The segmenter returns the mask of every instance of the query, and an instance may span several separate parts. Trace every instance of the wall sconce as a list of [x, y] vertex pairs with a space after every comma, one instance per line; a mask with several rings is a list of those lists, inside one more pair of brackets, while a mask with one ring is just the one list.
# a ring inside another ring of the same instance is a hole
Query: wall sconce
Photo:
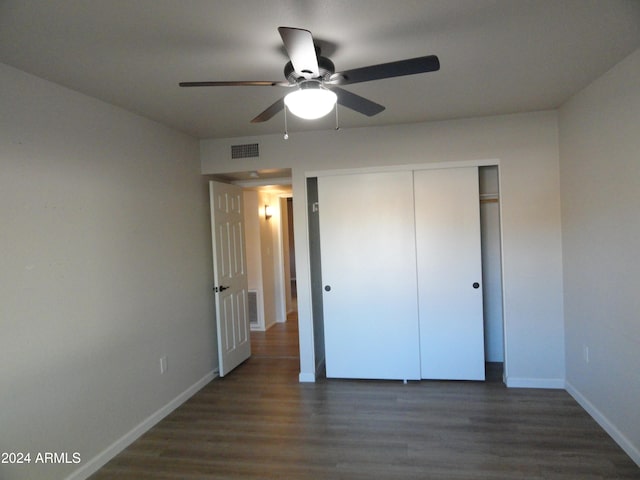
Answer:
[[272, 210], [270, 205], [266, 204], [264, 207], [264, 211], [265, 219], [268, 220], [272, 217]]

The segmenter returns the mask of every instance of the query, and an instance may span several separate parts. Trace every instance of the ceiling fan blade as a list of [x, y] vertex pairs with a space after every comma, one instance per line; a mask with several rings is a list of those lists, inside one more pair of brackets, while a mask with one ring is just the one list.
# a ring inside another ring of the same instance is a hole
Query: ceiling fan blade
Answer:
[[284, 87], [295, 86], [288, 82], [278, 81], [201, 81], [199, 82], [180, 82], [179, 85], [181, 87], [198, 87], [221, 86], [280, 86]]
[[440, 65], [438, 57], [434, 55], [419, 57], [410, 59], [358, 68], [336, 73], [332, 75], [332, 79], [335, 84], [346, 85], [363, 82], [382, 79], [436, 71], [440, 69]]
[[318, 63], [312, 35], [310, 31], [302, 29], [287, 27], [279, 27], [278, 30], [280, 34], [286, 50], [290, 58], [295, 71], [299, 75], [307, 79], [319, 77], [319, 72]]
[[284, 109], [284, 97], [278, 100], [266, 109], [253, 119], [252, 118], [251, 123], [259, 123], [267, 121]]
[[370, 117], [375, 115], [385, 110], [385, 107], [358, 95], [335, 86], [332, 86], [328, 88], [337, 94], [337, 102], [342, 105], [355, 111]]

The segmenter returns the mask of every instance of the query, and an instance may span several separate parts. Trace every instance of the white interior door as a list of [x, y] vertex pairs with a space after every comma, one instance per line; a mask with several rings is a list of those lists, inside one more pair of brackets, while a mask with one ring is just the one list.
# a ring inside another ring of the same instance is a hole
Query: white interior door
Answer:
[[385, 379], [420, 379], [419, 340], [416, 294], [415, 239], [413, 204], [412, 171], [318, 177], [321, 257], [322, 266], [325, 348], [327, 377]]
[[219, 373], [221, 377], [227, 374], [251, 355], [249, 319], [247, 309], [248, 288], [246, 266], [243, 216], [242, 189], [236, 186], [211, 181], [210, 186], [214, 280], [217, 327], [219, 366]]
[[420, 327], [421, 376], [426, 379], [485, 380], [482, 296], [478, 171], [476, 167], [469, 167], [414, 171], [416, 234]]

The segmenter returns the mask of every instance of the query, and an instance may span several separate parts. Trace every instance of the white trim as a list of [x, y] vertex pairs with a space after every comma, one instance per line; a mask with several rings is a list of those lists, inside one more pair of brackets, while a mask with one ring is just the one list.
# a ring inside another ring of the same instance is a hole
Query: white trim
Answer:
[[[287, 282], [287, 273], [285, 270], [285, 253], [290, 254], [289, 249], [289, 245], [285, 246], [284, 237], [284, 230], [288, 228], [288, 224], [285, 224], [282, 220], [283, 216], [282, 212], [283, 208], [287, 209], [287, 199], [293, 199], [293, 192], [287, 192], [289, 193], [278, 194], [277, 197], [280, 204], [280, 218], [278, 234], [279, 238], [279, 246], [281, 258], [280, 264], [282, 269], [281, 272], [282, 285], [281, 294], [281, 300], [283, 307], [283, 317], [279, 322], [286, 322], [289, 314], [294, 310], [288, 310], [292, 300], [291, 290], [291, 279], [289, 273], [289, 282]], [[287, 210], [287, 220], [293, 225], [294, 223], [293, 215], [289, 215]], [[288, 235], [289, 243], [291, 240]]]
[[535, 378], [513, 377], [506, 376], [506, 386], [509, 388], [520, 388], [551, 389], [565, 389], [565, 382], [564, 378]]
[[567, 381], [566, 384], [566, 390], [587, 412], [626, 453], [640, 468], [640, 448], [634, 445], [614, 424], [573, 385]]
[[229, 183], [245, 188], [252, 188], [268, 186], [288, 186], [292, 185], [292, 177], [278, 177], [276, 178], [265, 178], [246, 180], [234, 180]]
[[208, 373], [203, 377], [172, 400], [152, 414], [120, 438], [118, 439], [97, 455], [86, 462], [79, 468], [66, 478], [66, 480], [84, 480], [97, 471], [159, 422], [184, 403], [191, 397], [219, 375], [217, 369]]
[[499, 200], [498, 204], [500, 248], [501, 287], [502, 313], [503, 341], [503, 382], [506, 386], [507, 382], [506, 380], [509, 376], [510, 354], [508, 339], [507, 304], [507, 293], [506, 289], [507, 279], [505, 264], [504, 248], [503, 207], [505, 201], [503, 191], [502, 176], [503, 174], [502, 169], [498, 164], [498, 192]]
[[378, 173], [400, 171], [408, 171], [451, 168], [475, 167], [499, 165], [500, 161], [497, 159], [480, 159], [478, 160], [471, 160], [452, 162], [438, 162], [413, 164], [393, 165], [340, 169], [336, 169], [316, 171], [309, 171], [305, 172], [305, 178], [355, 174]]
[[302, 383], [315, 383], [316, 378], [314, 373], [299, 372], [299, 382]]
[[[294, 195], [293, 213], [294, 217], [294, 229], [296, 276], [297, 280], [305, 277], [305, 282], [297, 282], [297, 298], [298, 318], [309, 318], [309, 322], [299, 323], [300, 372], [299, 377], [299, 383], [315, 383], [316, 379], [315, 369], [316, 365], [316, 352], [314, 315], [312, 298], [313, 298], [312, 290], [310, 240], [309, 229], [310, 220], [308, 208], [309, 204], [309, 192], [308, 185], [309, 181], [306, 176], [302, 182], [302, 192]], [[302, 204], [302, 208], [296, 208], [295, 199]], [[301, 240], [299, 235], [302, 231], [304, 236]], [[309, 364], [305, 365], [305, 356]], [[304, 371], [305, 366], [311, 371]], [[304, 344], [308, 348], [303, 348]]]

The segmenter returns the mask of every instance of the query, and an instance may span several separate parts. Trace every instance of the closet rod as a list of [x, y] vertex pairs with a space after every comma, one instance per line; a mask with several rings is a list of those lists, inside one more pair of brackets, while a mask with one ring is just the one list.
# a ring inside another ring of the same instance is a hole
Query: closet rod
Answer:
[[495, 203], [499, 202], [499, 194], [497, 193], [482, 193], [478, 196], [480, 196], [480, 202], [483, 203]]

